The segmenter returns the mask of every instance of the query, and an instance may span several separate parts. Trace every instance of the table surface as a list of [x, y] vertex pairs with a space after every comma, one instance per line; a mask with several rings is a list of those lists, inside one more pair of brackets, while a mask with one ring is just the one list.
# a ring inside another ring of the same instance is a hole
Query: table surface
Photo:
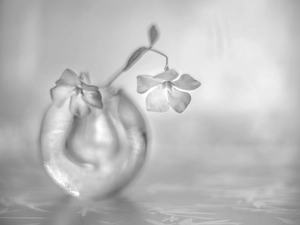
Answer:
[[7, 160], [2, 160], [0, 166], [0, 225], [40, 225], [44, 224], [55, 225], [93, 225], [97, 224], [112, 225], [133, 224], [142, 225], [162, 225], [167, 224], [196, 225], [269, 225], [300, 224], [300, 180], [298, 174], [299, 166], [265, 168], [261, 167], [238, 168], [216, 169], [211, 168], [203, 171], [196, 171], [186, 165], [182, 167], [166, 165], [162, 166], [153, 166], [153, 162], [148, 163], [136, 181], [119, 195], [102, 201], [81, 201], [67, 196], [57, 187], [53, 183], [39, 164], [24, 159], [15, 161]]

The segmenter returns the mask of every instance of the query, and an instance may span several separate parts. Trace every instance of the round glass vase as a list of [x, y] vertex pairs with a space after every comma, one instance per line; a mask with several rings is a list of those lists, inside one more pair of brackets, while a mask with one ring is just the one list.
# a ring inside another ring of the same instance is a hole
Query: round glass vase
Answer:
[[67, 100], [61, 108], [57, 108], [53, 103], [46, 112], [43, 119], [40, 135], [40, 147], [44, 167], [46, 171], [57, 185], [58, 185], [70, 195], [85, 199], [99, 199], [107, 197], [117, 192], [127, 185], [138, 173], [145, 161], [147, 149], [148, 133], [147, 125], [144, 117], [130, 98], [121, 90], [110, 88], [101, 91], [104, 108], [100, 109], [91, 106], [91, 113], [83, 118], [76, 117], [69, 111], [70, 100]]

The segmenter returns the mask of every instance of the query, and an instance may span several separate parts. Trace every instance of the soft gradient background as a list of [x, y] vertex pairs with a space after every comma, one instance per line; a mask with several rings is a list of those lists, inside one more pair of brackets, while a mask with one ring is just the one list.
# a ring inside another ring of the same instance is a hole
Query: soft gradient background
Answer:
[[131, 52], [140, 46], [148, 43], [147, 30], [151, 24], [156, 24], [161, 34], [156, 47], [170, 57], [170, 66], [181, 72], [190, 74], [203, 83], [201, 88], [192, 92], [192, 101], [185, 113], [179, 115], [171, 111], [165, 114], [158, 114], [146, 112], [144, 103], [145, 97], [136, 93], [136, 76], [142, 74], [155, 74], [163, 70], [164, 58], [149, 52], [128, 72], [119, 79], [115, 84], [123, 86], [137, 102], [148, 118], [152, 129], [153, 145], [150, 156], [167, 161], [171, 156], [180, 158], [183, 163], [190, 164], [192, 158], [199, 164], [225, 164], [240, 163], [244, 165], [254, 163], [291, 165], [297, 158], [299, 142], [299, 62], [299, 29], [298, 25], [300, 4], [296, 1], [159, 1], [27, 1], [1, 0], [0, 5], [0, 103], [0, 148], [1, 160], [9, 155], [20, 159], [23, 155], [35, 157], [37, 146], [36, 141], [43, 112], [50, 103], [49, 90], [65, 68], [79, 70], [83, 68], [88, 69], [94, 82], [100, 84], [105, 82], [111, 74], [124, 64]]
[[[155, 75], [163, 70], [164, 58], [149, 52], [130, 70], [114, 84], [124, 87], [148, 118], [152, 133], [152, 143], [148, 162], [135, 187], [144, 182], [152, 193], [165, 188], [164, 183], [179, 189], [183, 186], [196, 185], [202, 182], [229, 184], [242, 181], [235, 178], [240, 176], [261, 177], [266, 181], [275, 174], [282, 178], [275, 186], [299, 181], [296, 171], [300, 169], [299, 133], [300, 129], [299, 108], [300, 60], [300, 2], [285, 0], [236, 1], [190, 0], [168, 0], [84, 1], [0, 0], [0, 162], [11, 164], [35, 164], [39, 162], [37, 142], [42, 115], [51, 102], [49, 91], [66, 67], [76, 70], [88, 69], [94, 83], [101, 85], [120, 67], [124, 64], [130, 54], [137, 48], [148, 43], [147, 31], [151, 24], [156, 24], [160, 32], [160, 38], [155, 48], [169, 55], [170, 66], [183, 73], [189, 73], [203, 84], [200, 88], [192, 92], [192, 102], [185, 112], [180, 115], [171, 110], [164, 114], [148, 113], [145, 108], [145, 95], [136, 94], [136, 76], [143, 74]], [[211, 175], [217, 176], [213, 180]]]

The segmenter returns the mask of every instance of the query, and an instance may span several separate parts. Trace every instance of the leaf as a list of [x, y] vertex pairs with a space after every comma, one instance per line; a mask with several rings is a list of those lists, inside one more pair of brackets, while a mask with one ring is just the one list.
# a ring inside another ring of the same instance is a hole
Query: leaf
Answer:
[[156, 42], [158, 38], [158, 32], [155, 26], [156, 25], [152, 25], [149, 31], [150, 46], [153, 46]]
[[145, 47], [141, 47], [135, 51], [129, 59], [124, 69], [122, 70], [125, 71], [126, 71], [132, 67], [141, 57], [148, 49]]

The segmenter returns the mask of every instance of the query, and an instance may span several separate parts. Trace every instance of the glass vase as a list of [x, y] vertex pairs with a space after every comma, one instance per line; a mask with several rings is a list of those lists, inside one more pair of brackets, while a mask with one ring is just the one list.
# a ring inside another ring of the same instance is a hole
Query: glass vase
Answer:
[[113, 88], [109, 88], [101, 91], [104, 108], [102, 109], [91, 107], [91, 113], [83, 118], [76, 117], [70, 112], [69, 108], [70, 100], [67, 100], [60, 109], [53, 104], [49, 107], [44, 116], [40, 134], [40, 147], [44, 168], [56, 184], [60, 186], [64, 191], [70, 195], [86, 199], [99, 199], [107, 197], [119, 191], [129, 183], [139, 172], [145, 161], [148, 143], [148, 131], [146, 122], [144, 117], [140, 111], [124, 91]]

